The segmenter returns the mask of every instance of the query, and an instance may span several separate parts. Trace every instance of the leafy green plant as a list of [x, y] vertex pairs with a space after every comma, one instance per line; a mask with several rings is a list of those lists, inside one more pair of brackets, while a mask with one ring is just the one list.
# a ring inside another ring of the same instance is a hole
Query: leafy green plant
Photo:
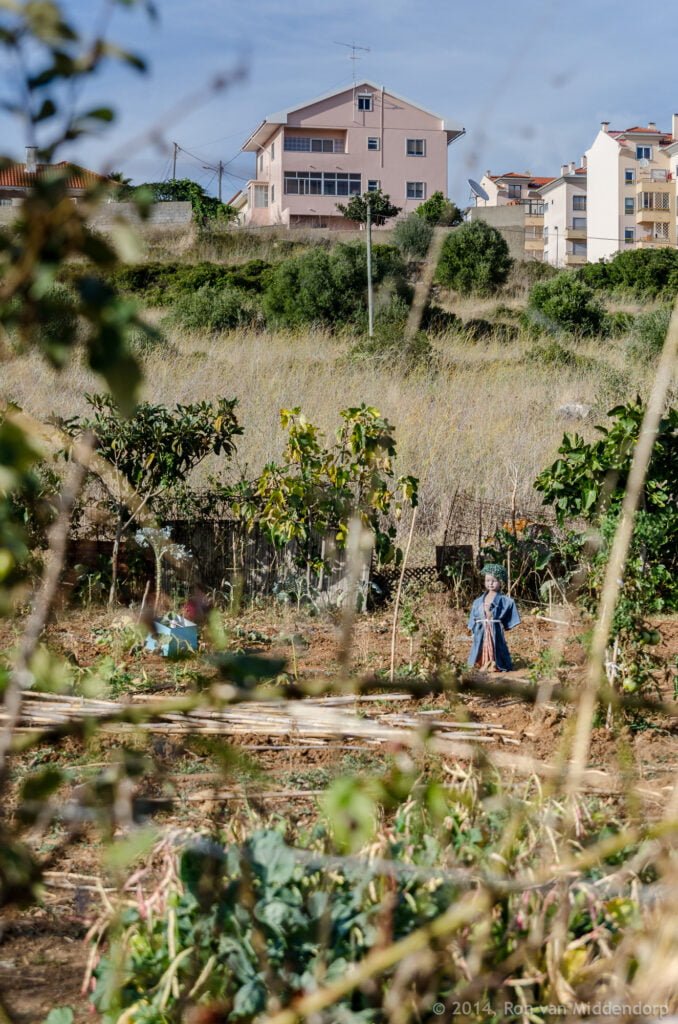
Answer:
[[438, 283], [462, 293], [473, 293], [481, 295], [491, 295], [507, 280], [512, 264], [507, 243], [499, 231], [482, 221], [475, 221], [460, 225], [444, 241], [436, 275]]
[[577, 277], [595, 290], [611, 293], [617, 292], [638, 299], [672, 298], [678, 290], [678, 252], [670, 246], [653, 249], [629, 249], [618, 253], [609, 260], [583, 266], [575, 272]]
[[218, 289], [204, 286], [196, 291], [184, 294], [175, 302], [167, 319], [168, 323], [190, 331], [208, 330], [214, 332], [228, 331], [251, 323], [255, 320], [257, 311], [255, 304], [247, 294], [231, 286], [222, 287]]
[[571, 274], [562, 273], [551, 279], [534, 285], [529, 297], [528, 312], [532, 322], [547, 333], [556, 334], [576, 334], [584, 336], [602, 334], [606, 328], [606, 316], [604, 308], [592, 289], [581, 279]]
[[440, 191], [436, 191], [426, 200], [418, 205], [414, 213], [432, 226], [454, 226], [462, 223], [463, 219], [462, 211]]
[[651, 363], [657, 359], [663, 347], [668, 329], [671, 316], [671, 307], [664, 306], [641, 314], [636, 318], [629, 338], [628, 351], [631, 357], [641, 362]]
[[427, 220], [413, 212], [396, 224], [393, 233], [393, 241], [401, 252], [407, 257], [423, 259], [427, 254], [433, 234], [433, 228]]
[[299, 408], [281, 410], [281, 424], [289, 433], [282, 464], [268, 464], [258, 479], [226, 490], [234, 512], [251, 528], [257, 523], [277, 546], [282, 546], [294, 541], [300, 545], [301, 563], [307, 571], [323, 572], [327, 567], [319, 554], [313, 540], [333, 533], [339, 549], [346, 545], [351, 517], [356, 514], [373, 536], [378, 562], [399, 561], [403, 554], [395, 545], [396, 528], [388, 515], [399, 515], [404, 502], [416, 506], [418, 481], [410, 476], [395, 477], [393, 465], [397, 450], [392, 426], [375, 408], [362, 405], [341, 410], [342, 423], [334, 445], [327, 446], [319, 429], [308, 421]]
[[377, 226], [383, 226], [386, 222], [399, 214], [402, 210], [392, 203], [388, 194], [384, 193], [379, 188], [374, 191], [366, 192], [361, 196], [353, 196], [347, 204], [336, 203], [337, 208], [346, 219], [363, 224], [367, 222], [369, 212], [371, 223]]

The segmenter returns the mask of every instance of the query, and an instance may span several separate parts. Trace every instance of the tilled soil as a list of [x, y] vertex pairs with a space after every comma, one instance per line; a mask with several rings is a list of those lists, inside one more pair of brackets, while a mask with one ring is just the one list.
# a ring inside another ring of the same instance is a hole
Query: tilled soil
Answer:
[[[213, 743], [154, 735], [149, 748], [161, 765], [159, 774], [142, 782], [138, 794], [148, 799], [172, 797], [173, 809], [156, 817], [157, 824], [176, 828], [202, 828], [243, 817], [243, 824], [284, 814], [294, 832], [311, 824], [317, 811], [318, 794], [339, 771], [377, 771], [394, 751], [366, 746], [353, 738], [338, 739], [320, 747], [300, 745], [296, 736], [268, 736], [255, 732], [233, 736], [232, 745], [246, 761], [225, 777], [216, 771]], [[99, 1019], [81, 990], [88, 952], [81, 938], [98, 910], [97, 896], [78, 885], [77, 876], [102, 875], [99, 840], [92, 827], [59, 858], [60, 886], [47, 885], [42, 906], [23, 913], [7, 911], [0, 922], [0, 993], [14, 1024], [40, 1024], [53, 1006], [71, 1006], [77, 1024]], [[189, 672], [196, 662], [173, 664], [158, 656], [120, 649], [118, 639], [126, 616], [83, 611], [63, 614], [48, 629], [46, 643], [81, 668], [98, 663], [106, 655], [113, 656], [137, 692], [180, 692], [191, 685]], [[556, 758], [566, 737], [573, 710], [551, 704], [538, 710], [513, 697], [464, 694], [454, 706], [445, 694], [398, 702], [385, 710], [412, 715], [425, 709], [453, 722], [463, 714], [469, 721], [502, 725], [519, 744], [497, 741], [495, 748], [549, 762]], [[334, 678], [339, 670], [339, 629], [329, 619], [255, 612], [240, 621], [240, 636], [233, 645], [287, 660], [288, 671], [298, 678]], [[601, 727], [594, 728], [588, 764], [616, 776], [628, 763], [641, 784], [667, 794], [675, 773], [675, 735], [664, 722], [646, 721], [643, 728], [618, 732]], [[463, 613], [447, 608], [441, 595], [434, 595], [423, 611], [419, 631], [412, 641], [398, 634], [395, 665], [417, 664], [434, 628], [441, 633], [447, 662], [462, 663], [470, 647]], [[560, 625], [528, 617], [509, 640], [516, 670], [496, 678], [500, 681], [538, 681], [546, 667], [545, 653], [557, 638]], [[392, 621], [385, 615], [360, 619], [354, 627], [350, 660], [355, 673], [374, 673], [389, 667]], [[38, 760], [84, 765], [83, 770], [110, 761], [119, 742], [112, 736], [98, 738], [87, 752], [71, 740], [58, 750], [39, 750]], [[565, 633], [558, 679], [576, 692], [585, 662], [581, 622]], [[663, 638], [658, 651], [668, 663], [678, 652], [678, 618], [657, 622]], [[0, 625], [0, 650], [10, 648], [16, 637], [7, 624]], [[360, 715], [383, 715], [384, 704], [361, 703]], [[34, 754], [15, 763], [16, 776], [36, 762]], [[648, 813], [662, 810], [655, 800]]]

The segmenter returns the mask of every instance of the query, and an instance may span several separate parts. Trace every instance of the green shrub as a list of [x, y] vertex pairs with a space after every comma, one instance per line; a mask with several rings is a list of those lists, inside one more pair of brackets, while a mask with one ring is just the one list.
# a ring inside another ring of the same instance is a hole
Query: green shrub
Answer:
[[[334, 325], [352, 323], [363, 314], [367, 306], [367, 278], [365, 246], [360, 243], [340, 243], [330, 251], [316, 250], [279, 264], [268, 274], [263, 299], [264, 309], [268, 320], [280, 326], [292, 327], [310, 324]], [[405, 265], [396, 247], [376, 244], [373, 249], [372, 274], [375, 285], [390, 279], [392, 287], [403, 296], [408, 293], [404, 281]]]
[[114, 275], [115, 284], [119, 289], [139, 296], [149, 306], [166, 306], [172, 304], [186, 294], [190, 294], [205, 286], [216, 288], [232, 285], [243, 290], [257, 294], [263, 290], [265, 279], [272, 264], [260, 259], [254, 259], [240, 265], [229, 266], [208, 262], [194, 264], [153, 262], [122, 267]]
[[621, 311], [607, 314], [605, 324], [605, 332], [609, 337], [617, 338], [621, 337], [629, 332], [634, 325], [636, 319], [633, 314]]
[[577, 276], [592, 288], [610, 292], [615, 291], [638, 298], [673, 297], [678, 290], [678, 250], [666, 247], [654, 249], [629, 249], [616, 254], [611, 260], [584, 266], [576, 272]]
[[606, 314], [604, 308], [591, 288], [573, 274], [562, 273], [550, 280], [535, 285], [530, 294], [528, 312], [530, 319], [548, 333], [576, 334], [589, 336], [604, 333], [606, 326]]
[[231, 286], [218, 288], [207, 286], [203, 286], [193, 293], [184, 294], [174, 305], [171, 312], [167, 318], [168, 322], [185, 330], [195, 330], [226, 331], [252, 322], [256, 316], [256, 306], [246, 294]]
[[668, 305], [640, 315], [636, 319], [628, 347], [629, 356], [637, 360], [650, 362], [657, 358], [663, 347], [671, 316], [671, 309]]
[[460, 292], [468, 292], [484, 295], [492, 294], [507, 280], [512, 264], [507, 243], [499, 231], [482, 221], [475, 221], [460, 226], [445, 239], [442, 250], [436, 278], [439, 283]]
[[550, 340], [545, 343], [532, 345], [527, 351], [524, 358], [527, 362], [550, 368], [575, 368], [579, 363], [580, 357], [574, 352], [555, 340]]
[[393, 232], [393, 239], [399, 250], [406, 256], [417, 258], [424, 258], [427, 254], [433, 234], [433, 228], [430, 223], [412, 212], [408, 217], [397, 222]]

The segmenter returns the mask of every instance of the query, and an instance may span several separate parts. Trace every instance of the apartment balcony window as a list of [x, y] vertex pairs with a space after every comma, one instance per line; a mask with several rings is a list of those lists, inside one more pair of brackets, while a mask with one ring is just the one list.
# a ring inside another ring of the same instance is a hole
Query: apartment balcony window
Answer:
[[342, 139], [330, 138], [315, 138], [307, 136], [285, 136], [284, 145], [284, 150], [288, 152], [340, 153], [344, 153], [344, 143]]
[[633, 197], [625, 197], [624, 202], [624, 212], [626, 215], [634, 213], [635, 209], [635, 202]]
[[422, 200], [426, 198], [426, 183], [419, 181], [408, 181], [406, 184], [406, 195], [407, 199]]
[[367, 192], [375, 192], [379, 190], [380, 186], [380, 181], [376, 179], [369, 179], [367, 183]]
[[426, 157], [426, 139], [419, 139], [413, 138], [411, 139], [407, 139], [406, 148], [407, 157]]
[[587, 207], [587, 197], [580, 195], [574, 195], [572, 202], [572, 207], [574, 211], [586, 211]]
[[508, 184], [508, 198], [513, 199], [520, 199], [522, 192], [522, 188], [520, 184]]
[[644, 191], [639, 194], [638, 201], [638, 208], [646, 210], [650, 209], [670, 211], [670, 195], [666, 192], [646, 192]]
[[380, 137], [368, 137], [367, 142], [367, 149], [370, 151], [380, 151]]
[[624, 228], [624, 242], [629, 245], [635, 241], [635, 228]]
[[526, 216], [544, 216], [546, 205], [544, 202], [528, 201], [523, 204]]
[[585, 217], [573, 217], [572, 225], [573, 229], [582, 230], [586, 230], [587, 221]]
[[362, 94], [358, 94], [356, 101], [358, 111], [372, 111], [373, 107], [373, 97], [371, 93], [364, 93]]
[[572, 243], [572, 254], [580, 256], [586, 256], [587, 252], [587, 243], [579, 241], [579, 242], [576, 241]]
[[624, 178], [625, 184], [635, 184], [635, 170], [632, 168], [626, 168], [624, 174]]
[[267, 185], [254, 185], [254, 204], [255, 208], [267, 208], [269, 205], [269, 190]]
[[636, 159], [639, 160], [643, 159], [652, 160], [652, 147], [650, 146], [636, 145]]
[[299, 171], [297, 172], [284, 172], [284, 194], [289, 195], [313, 195], [336, 196], [359, 195], [361, 191], [361, 175], [335, 172]]
[[668, 223], [654, 223], [652, 227], [652, 236], [653, 240], [662, 241], [668, 241], [669, 235], [669, 227]]

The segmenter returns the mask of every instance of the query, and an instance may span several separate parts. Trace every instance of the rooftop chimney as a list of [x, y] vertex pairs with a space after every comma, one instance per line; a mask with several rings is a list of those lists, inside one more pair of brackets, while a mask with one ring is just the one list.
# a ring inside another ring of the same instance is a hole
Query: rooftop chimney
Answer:
[[602, 121], [604, 122], [601, 122], [601, 130], [606, 133], [610, 132], [609, 131], [609, 126], [610, 122], [606, 121]]
[[31, 146], [26, 147], [26, 171], [32, 174], [36, 173], [37, 167], [37, 147]]
[[652, 130], [656, 130], [656, 123], [651, 121], [652, 122], [648, 122], [648, 129]]
[[587, 165], [587, 159], [586, 155], [582, 155], [580, 163], [581, 168], [586, 169]]
[[564, 164], [561, 165], [561, 176], [565, 176], [568, 172], [568, 165], [564, 163]]
[[674, 140], [678, 140], [678, 113], [674, 113], [672, 116], [672, 136]]
[[575, 172], [576, 166], [576, 162], [572, 160], [569, 164], [569, 173], [572, 174]]

